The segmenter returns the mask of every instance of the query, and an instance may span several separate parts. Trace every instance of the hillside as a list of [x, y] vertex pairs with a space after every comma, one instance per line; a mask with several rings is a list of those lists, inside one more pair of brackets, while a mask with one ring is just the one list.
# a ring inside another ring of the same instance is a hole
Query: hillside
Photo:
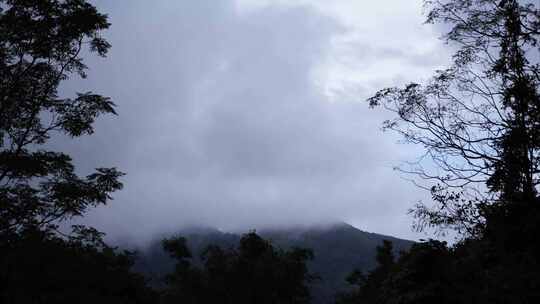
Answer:
[[[311, 287], [314, 303], [331, 303], [335, 293], [347, 289], [345, 278], [353, 269], [368, 270], [375, 266], [375, 247], [381, 244], [384, 239], [393, 241], [396, 251], [408, 248], [413, 242], [383, 235], [365, 232], [345, 223], [341, 223], [322, 227], [279, 229], [256, 231], [260, 235], [269, 240], [274, 244], [284, 248], [294, 246], [298, 247], [311, 248], [315, 254], [315, 258], [309, 265], [310, 270], [314, 273], [319, 275], [321, 279], [313, 283]], [[214, 244], [227, 248], [235, 246], [241, 237], [240, 234], [226, 233], [210, 228], [194, 228], [181, 231], [179, 234], [187, 238], [189, 245], [196, 257], [208, 244]], [[159, 285], [159, 277], [172, 270], [174, 263], [161, 249], [159, 240], [155, 240], [147, 248], [139, 250], [140, 258], [136, 268], [153, 279], [156, 285]]]

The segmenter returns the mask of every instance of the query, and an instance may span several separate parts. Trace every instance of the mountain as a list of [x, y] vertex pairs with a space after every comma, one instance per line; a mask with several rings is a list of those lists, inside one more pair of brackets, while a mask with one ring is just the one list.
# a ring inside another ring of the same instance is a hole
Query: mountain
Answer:
[[[316, 227], [260, 230], [256, 232], [279, 247], [286, 248], [294, 246], [312, 249], [316, 258], [308, 264], [310, 271], [320, 276], [320, 280], [313, 283], [311, 289], [314, 304], [333, 303], [334, 295], [338, 292], [347, 290], [348, 286], [345, 279], [348, 274], [355, 269], [368, 271], [375, 266], [375, 248], [385, 240], [389, 240], [393, 242], [396, 252], [407, 249], [413, 242], [388, 236], [363, 231], [344, 223]], [[224, 248], [235, 247], [242, 235], [224, 232], [211, 228], [192, 228], [182, 230], [178, 234], [187, 238], [189, 246], [196, 257], [209, 244], [219, 245]], [[161, 249], [160, 240], [156, 240], [147, 247], [139, 250], [139, 259], [136, 265], [136, 269], [144, 273], [154, 280], [155, 284], [159, 286], [159, 278], [173, 269], [174, 261]]]

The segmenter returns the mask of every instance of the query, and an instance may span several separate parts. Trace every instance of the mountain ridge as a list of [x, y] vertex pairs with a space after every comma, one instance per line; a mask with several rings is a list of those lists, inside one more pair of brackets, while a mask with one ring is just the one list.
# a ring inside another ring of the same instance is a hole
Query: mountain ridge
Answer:
[[[285, 249], [292, 247], [308, 248], [314, 251], [315, 259], [307, 264], [312, 273], [317, 274], [321, 279], [312, 283], [310, 287], [314, 303], [318, 304], [327, 303], [332, 303], [335, 293], [349, 289], [345, 279], [348, 274], [356, 269], [366, 272], [376, 266], [375, 253], [376, 246], [381, 245], [383, 240], [392, 240], [396, 252], [407, 249], [415, 242], [386, 235], [363, 231], [349, 224], [342, 222], [317, 226], [301, 226], [294, 228], [276, 228], [253, 230], [276, 246]], [[183, 228], [176, 233], [165, 237], [176, 235], [185, 237], [194, 256], [194, 263], [200, 262], [199, 255], [205, 247], [211, 244], [220, 246], [224, 248], [235, 248], [241, 237], [241, 233], [226, 232], [207, 226]], [[160, 240], [156, 239], [146, 247], [139, 250], [139, 259], [135, 267], [155, 280], [174, 269], [174, 261], [161, 249]]]

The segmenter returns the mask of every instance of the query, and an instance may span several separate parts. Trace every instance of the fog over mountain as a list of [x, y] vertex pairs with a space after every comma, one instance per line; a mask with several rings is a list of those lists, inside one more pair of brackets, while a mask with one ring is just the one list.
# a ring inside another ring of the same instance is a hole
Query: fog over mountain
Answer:
[[448, 49], [436, 38], [440, 35], [436, 28], [424, 25], [420, 0], [350, 1], [158, 1], [97, 1], [93, 3], [111, 18], [112, 28], [105, 34], [113, 46], [106, 59], [88, 57], [89, 78], [68, 80], [61, 93], [70, 94], [90, 88], [109, 97], [117, 104], [119, 116], [99, 119], [94, 136], [73, 140], [55, 138], [54, 145], [72, 154], [83, 174], [96, 166], [116, 166], [127, 174], [123, 179], [125, 187], [110, 205], [93, 211], [85, 220], [103, 230], [112, 238], [150, 239], [158, 233], [175, 231], [182, 226], [207, 225], [229, 231], [243, 231], [253, 228], [296, 226], [338, 221], [346, 221], [364, 230], [413, 239], [421, 237], [408, 229], [411, 219], [405, 214], [411, 203], [428, 197], [391, 169], [400, 161], [413, 159], [419, 151], [396, 143], [397, 137], [380, 132], [380, 125], [388, 113], [369, 109], [364, 99], [384, 87], [426, 77], [448, 61]]
[[[408, 250], [413, 242], [379, 234], [365, 232], [357, 229], [345, 223], [335, 223], [308, 227], [278, 228], [256, 231], [260, 235], [269, 240], [271, 244], [282, 249], [288, 249], [292, 247], [310, 248], [313, 252], [315, 258], [307, 263], [310, 272], [317, 277], [309, 286], [314, 304], [333, 303], [336, 293], [348, 291], [351, 287], [346, 281], [346, 277], [354, 270], [360, 270], [366, 273], [376, 267], [376, 247], [382, 245], [383, 240], [388, 240], [393, 242], [395, 254], [403, 250]], [[175, 262], [162, 248], [161, 239], [157, 236], [154, 240], [138, 248], [139, 256], [135, 269], [144, 273], [156, 288], [163, 287], [163, 277], [174, 270]], [[177, 231], [174, 235], [181, 235], [187, 238], [187, 243], [193, 254], [194, 264], [201, 265], [200, 256], [208, 245], [217, 245], [225, 250], [237, 247], [243, 233], [228, 233], [209, 227], [191, 227]], [[166, 234], [161, 237], [172, 237]]]

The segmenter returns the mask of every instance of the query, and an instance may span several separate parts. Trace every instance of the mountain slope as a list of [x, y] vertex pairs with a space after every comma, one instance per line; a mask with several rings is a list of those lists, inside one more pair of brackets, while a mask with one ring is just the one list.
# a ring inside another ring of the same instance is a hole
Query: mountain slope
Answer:
[[[379, 234], [365, 232], [345, 223], [317, 227], [263, 230], [256, 232], [276, 245], [283, 248], [295, 246], [312, 249], [316, 258], [308, 265], [311, 272], [319, 275], [321, 279], [312, 284], [311, 289], [314, 303], [332, 303], [335, 293], [347, 289], [345, 278], [352, 270], [357, 269], [367, 271], [375, 266], [375, 248], [385, 239], [393, 242], [396, 252], [408, 248], [413, 242]], [[226, 248], [235, 247], [241, 236], [237, 234], [226, 233], [210, 228], [185, 229], [178, 234], [187, 238], [190, 248], [196, 257], [207, 245], [214, 244]], [[173, 269], [174, 263], [161, 249], [159, 241], [154, 241], [146, 249], [140, 250], [140, 258], [136, 268], [155, 279], [160, 277]]]

